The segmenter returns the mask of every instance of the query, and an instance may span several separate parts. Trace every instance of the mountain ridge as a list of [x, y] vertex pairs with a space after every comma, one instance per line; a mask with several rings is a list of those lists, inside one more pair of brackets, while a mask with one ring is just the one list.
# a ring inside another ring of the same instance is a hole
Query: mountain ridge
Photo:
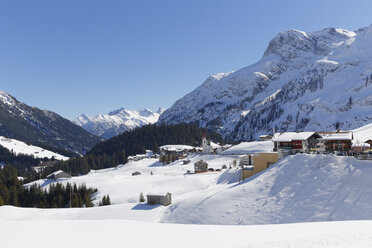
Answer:
[[46, 110], [42, 110], [38, 108], [29, 106], [19, 101], [14, 97], [4, 91], [0, 91], [0, 135], [10, 138], [15, 139], [59, 153], [68, 156], [86, 153], [91, 147], [100, 141], [100, 139], [74, 124], [70, 121], [51, 111]]
[[354, 32], [337, 28], [328, 28], [313, 32], [306, 32], [293, 29], [280, 33], [271, 40], [261, 59], [256, 63], [233, 72], [215, 74], [206, 79], [200, 86], [177, 101], [159, 117], [159, 123], [174, 124], [183, 122], [196, 124], [219, 132], [230, 139], [239, 140], [253, 140], [262, 134], [271, 133], [273, 128], [279, 131], [330, 130], [341, 128], [352, 129], [370, 123], [372, 118], [372, 70], [369, 66], [372, 61], [369, 56], [372, 52], [372, 26]]
[[152, 124], [157, 122], [160, 115], [165, 109], [159, 108], [155, 113], [149, 109], [137, 110], [128, 110], [122, 107], [122, 108], [112, 111], [107, 114], [99, 114], [94, 117], [84, 114], [81, 115], [74, 120], [74, 123], [91, 133], [106, 139], [116, 136], [122, 133], [144, 125]]

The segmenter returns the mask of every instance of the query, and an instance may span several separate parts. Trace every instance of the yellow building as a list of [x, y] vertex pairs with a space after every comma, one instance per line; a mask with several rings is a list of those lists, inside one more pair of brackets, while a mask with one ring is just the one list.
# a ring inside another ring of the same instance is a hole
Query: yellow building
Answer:
[[268, 168], [272, 165], [276, 163], [278, 160], [278, 153], [276, 152], [270, 152], [266, 153], [258, 153], [254, 154], [253, 159], [253, 165], [243, 166], [242, 169], [242, 176], [243, 180], [260, 172]]

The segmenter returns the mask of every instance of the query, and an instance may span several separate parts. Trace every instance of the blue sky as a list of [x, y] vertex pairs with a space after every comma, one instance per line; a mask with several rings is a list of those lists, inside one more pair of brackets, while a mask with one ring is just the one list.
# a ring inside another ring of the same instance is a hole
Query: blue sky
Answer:
[[73, 119], [82, 113], [92, 114], [105, 113], [121, 107], [132, 109], [170, 107], [172, 103], [198, 86], [211, 74], [236, 70], [253, 63], [260, 59], [269, 42], [277, 33], [292, 28], [308, 31], [314, 31], [331, 26], [354, 30], [372, 24], [372, 1], [335, 1], [331, 0], [293, 1], [238, 1], [200, 0], [138, 1], [67, 0], [23, 1], [0, 1], [0, 89], [11, 94], [21, 101], [33, 106], [54, 111], [67, 118]]

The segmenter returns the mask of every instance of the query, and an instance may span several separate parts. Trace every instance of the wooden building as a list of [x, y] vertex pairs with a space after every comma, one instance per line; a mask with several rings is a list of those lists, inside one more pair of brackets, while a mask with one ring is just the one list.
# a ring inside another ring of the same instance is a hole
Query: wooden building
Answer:
[[207, 172], [208, 170], [208, 163], [202, 160], [199, 161], [195, 163], [194, 164], [194, 172], [197, 173]]
[[155, 205], [159, 204], [165, 206], [167, 206], [171, 204], [172, 203], [171, 198], [171, 194], [169, 193], [164, 194], [166, 195], [158, 194], [148, 194], [147, 197], [147, 204], [151, 205]]
[[319, 140], [320, 145], [319, 145], [324, 151], [331, 152], [338, 151], [349, 152], [352, 150], [352, 146], [353, 134], [351, 131], [341, 131], [337, 130], [339, 131], [329, 132], [318, 132], [321, 137]]
[[274, 143], [274, 152], [278, 152], [279, 159], [287, 155], [296, 153], [301, 152], [316, 151], [319, 140], [318, 139], [322, 137], [318, 133], [314, 132], [284, 132], [286, 133], [276, 134], [275, 135], [272, 140]]
[[71, 178], [71, 175], [61, 170], [57, 170], [59, 171], [54, 172], [46, 177], [48, 178], [46, 179], [54, 180], [64, 178]]

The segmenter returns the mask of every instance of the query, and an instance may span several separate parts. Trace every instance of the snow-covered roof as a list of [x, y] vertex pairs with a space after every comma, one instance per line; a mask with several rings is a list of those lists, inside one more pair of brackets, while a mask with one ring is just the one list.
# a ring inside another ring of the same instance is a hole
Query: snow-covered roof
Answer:
[[64, 172], [61, 170], [57, 170], [59, 171], [56, 171], [47, 176], [48, 177], [54, 176], [59, 174]]
[[337, 132], [320, 132], [319, 135], [323, 137], [319, 140], [352, 140], [353, 138], [353, 133], [349, 131], [341, 131]]
[[222, 147], [218, 144], [211, 141], [210, 144], [210, 146], [214, 149], [216, 149]]
[[167, 192], [168, 193], [156, 192], [150, 192], [145, 195], [147, 196], [151, 196], [149, 195], [154, 196], [166, 196], [164, 195], [170, 194], [171, 196], [171, 193]]
[[228, 155], [240, 155], [253, 154], [259, 152], [269, 152], [273, 150], [274, 146], [272, 141], [254, 141], [252, 142], [243, 142], [232, 147], [222, 152], [221, 154]]
[[370, 144], [366, 143], [354, 143], [353, 145], [352, 143], [352, 148], [357, 147], [363, 147], [367, 148], [370, 147]]
[[272, 141], [277, 142], [290, 142], [293, 140], [306, 140], [314, 134], [316, 132], [286, 132], [278, 135], [274, 135]]
[[260, 138], [273, 137], [271, 135], [260, 135], [259, 138]]
[[186, 145], [164, 145], [158, 148], [162, 149], [160, 150], [175, 151], [190, 150], [194, 149], [194, 147]]

